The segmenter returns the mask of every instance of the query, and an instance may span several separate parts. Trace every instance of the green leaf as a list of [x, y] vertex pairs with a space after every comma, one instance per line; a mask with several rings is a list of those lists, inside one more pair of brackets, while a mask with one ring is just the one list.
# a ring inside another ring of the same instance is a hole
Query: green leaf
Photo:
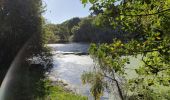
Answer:
[[96, 1], [94, 0], [89, 0], [90, 3], [94, 3]]
[[85, 0], [81, 0], [82, 2], [82, 4], [85, 4], [89, 1]]

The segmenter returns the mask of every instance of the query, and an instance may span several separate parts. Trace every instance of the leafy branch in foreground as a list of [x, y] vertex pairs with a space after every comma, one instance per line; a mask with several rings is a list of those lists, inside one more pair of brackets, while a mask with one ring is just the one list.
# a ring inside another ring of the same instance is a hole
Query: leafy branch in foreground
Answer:
[[[89, 50], [92, 58], [96, 61], [97, 65], [94, 69], [93, 76], [99, 73], [103, 77], [100, 82], [105, 83], [104, 88], [108, 90], [112, 90], [115, 86], [117, 91], [113, 95], [118, 93], [119, 95], [118, 99], [123, 100], [127, 99], [132, 100], [132, 99], [137, 100], [151, 100], [170, 99], [170, 87], [169, 89], [170, 83], [170, 38], [170, 29], [166, 26], [170, 26], [170, 19], [169, 21], [170, 15], [168, 5], [170, 4], [169, 0], [134, 0], [126, 0], [126, 2], [122, 1], [116, 5], [119, 0], [88, 0], [93, 4], [91, 9], [96, 16], [104, 16], [97, 22], [101, 24], [106, 22], [110, 24], [113, 28], [125, 33], [126, 33], [125, 37], [128, 38], [125, 42], [118, 39], [114, 40], [112, 44], [92, 44]], [[136, 65], [132, 65], [131, 58], [141, 59]], [[95, 80], [96, 77], [90, 77], [85, 79], [91, 79]], [[85, 81], [93, 86], [94, 82]], [[87, 0], [82, 3], [86, 3], [89, 1]], [[114, 84], [118, 81], [118, 85]], [[133, 69], [129, 72], [128, 69]], [[128, 15], [130, 16], [123, 16]]]

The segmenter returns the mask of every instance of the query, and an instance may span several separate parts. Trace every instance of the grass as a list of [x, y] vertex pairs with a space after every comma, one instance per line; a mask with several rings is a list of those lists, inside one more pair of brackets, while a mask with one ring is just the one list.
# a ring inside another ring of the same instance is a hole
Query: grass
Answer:
[[54, 86], [50, 84], [50, 81], [47, 81], [46, 86], [48, 93], [48, 94], [45, 98], [45, 100], [88, 100], [88, 98], [84, 96], [79, 95], [68, 91], [63, 88], [64, 87], [58, 86]]

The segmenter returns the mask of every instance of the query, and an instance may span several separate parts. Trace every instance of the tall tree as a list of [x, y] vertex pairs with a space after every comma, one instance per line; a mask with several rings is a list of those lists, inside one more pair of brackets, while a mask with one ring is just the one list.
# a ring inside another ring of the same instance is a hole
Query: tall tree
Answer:
[[42, 5], [41, 0], [1, 0], [0, 5], [0, 24], [1, 22], [0, 29], [0, 64], [1, 64], [0, 68], [2, 72], [0, 76], [0, 81], [2, 81], [5, 74], [11, 63], [14, 59], [16, 55], [26, 42], [31, 38], [32, 38], [32, 43], [30, 43], [28, 47], [30, 48], [30, 53], [37, 52], [37, 50], [40, 50], [42, 46], [42, 42], [41, 38], [42, 36], [41, 19]]

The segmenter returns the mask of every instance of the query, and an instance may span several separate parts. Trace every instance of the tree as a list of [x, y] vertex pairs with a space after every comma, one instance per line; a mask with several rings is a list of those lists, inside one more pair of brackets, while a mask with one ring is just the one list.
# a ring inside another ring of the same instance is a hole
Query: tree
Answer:
[[113, 30], [110, 26], [106, 24], [102, 25], [98, 25], [96, 24], [98, 19], [98, 16], [89, 16], [87, 17], [82, 19], [76, 27], [75, 25], [72, 29], [73, 35], [73, 41], [80, 42], [98, 42], [102, 43], [103, 42], [108, 42], [106, 43], [112, 42], [112, 39], [115, 38], [120, 37], [118, 36], [120, 35], [116, 34], [116, 30]]
[[[51, 60], [46, 57], [51, 54], [47, 53], [47, 49], [44, 46], [45, 41], [43, 39], [45, 35], [43, 34], [42, 23], [42, 17], [41, 15], [43, 11], [42, 2], [41, 0], [0, 0], [0, 48], [0, 80], [0, 84], [1, 84], [9, 68], [13, 62], [13, 61], [17, 61], [11, 66], [17, 66], [15, 74], [9, 77], [14, 79], [9, 82], [4, 84], [7, 86], [8, 85], [6, 92], [8, 92], [7, 98], [10, 99], [30, 99], [34, 99], [37, 97], [44, 95], [44, 91], [41, 91], [44, 89], [43, 84], [44, 84], [42, 80], [43, 80], [45, 72], [49, 69], [50, 63]], [[45, 64], [32, 64], [29, 59], [33, 58], [31, 57], [39, 57], [43, 62], [44, 60]], [[23, 54], [21, 55], [18, 58], [18, 54]]]
[[71, 30], [75, 25], [76, 27], [81, 20], [79, 19], [81, 18], [75, 17], [71, 19], [67, 21], [66, 21], [63, 23], [65, 27], [66, 25], [67, 29], [67, 30], [70, 35], [74, 35], [73, 34], [71, 31]]
[[53, 43], [58, 42], [56, 41], [60, 38], [59, 37], [56, 33], [56, 25], [52, 24], [48, 24], [44, 23], [43, 26], [44, 35], [43, 33], [44, 37], [43, 35], [44, 38], [43, 39], [46, 44], [49, 43]]
[[[126, 42], [116, 39], [113, 43], [109, 44], [103, 44], [99, 45], [93, 44], [90, 49], [90, 52], [93, 58], [97, 61], [98, 65], [95, 69], [98, 73], [102, 73], [100, 77], [106, 77], [101, 80], [108, 84], [115, 83], [116, 86], [119, 93], [119, 99], [123, 100], [127, 98], [132, 99], [148, 99], [152, 100], [165, 99], [169, 99], [168, 93], [169, 94], [169, 90], [168, 86], [170, 85], [169, 79], [170, 65], [169, 61], [170, 51], [169, 27], [168, 29], [167, 26], [170, 25], [169, 20], [169, 11], [170, 11], [168, 6], [170, 2], [167, 0], [161, 1], [163, 0], [124, 0], [117, 4], [120, 0], [109, 0], [105, 1], [95, 0], [82, 0], [82, 3], [86, 4], [88, 2], [92, 3], [92, 8], [93, 12], [100, 11], [100, 12], [94, 14], [102, 14], [104, 19], [110, 23], [114, 29], [121, 26], [120, 31], [127, 32], [130, 37]], [[129, 64], [129, 56], [135, 57], [139, 55], [141, 55], [141, 64], [133, 69], [129, 68], [136, 72], [136, 78], [128, 79], [126, 71], [127, 69], [125, 65]], [[115, 79], [115, 75], [119, 75], [119, 79]], [[165, 90], [156, 92], [162, 88], [166, 88]], [[119, 80], [123, 78], [123, 81], [119, 81]], [[128, 95], [125, 94], [127, 91]], [[84, 80], [89, 80], [88, 78]]]
[[67, 42], [71, 41], [76, 42], [107, 42], [112, 42], [112, 39], [115, 38], [119, 37], [123, 39], [121, 35], [123, 34], [116, 34], [116, 30], [112, 30], [111, 26], [107, 24], [102, 25], [98, 25], [94, 24], [97, 23], [97, 20], [101, 20], [97, 17], [99, 16], [87, 16], [89, 17], [79, 18], [73, 18], [66, 21], [61, 24], [56, 24], [58, 25], [52, 24], [48, 24], [47, 27], [54, 27], [49, 29], [52, 30], [53, 30], [53, 34], [59, 38], [58, 42], [62, 42], [63, 41]]

